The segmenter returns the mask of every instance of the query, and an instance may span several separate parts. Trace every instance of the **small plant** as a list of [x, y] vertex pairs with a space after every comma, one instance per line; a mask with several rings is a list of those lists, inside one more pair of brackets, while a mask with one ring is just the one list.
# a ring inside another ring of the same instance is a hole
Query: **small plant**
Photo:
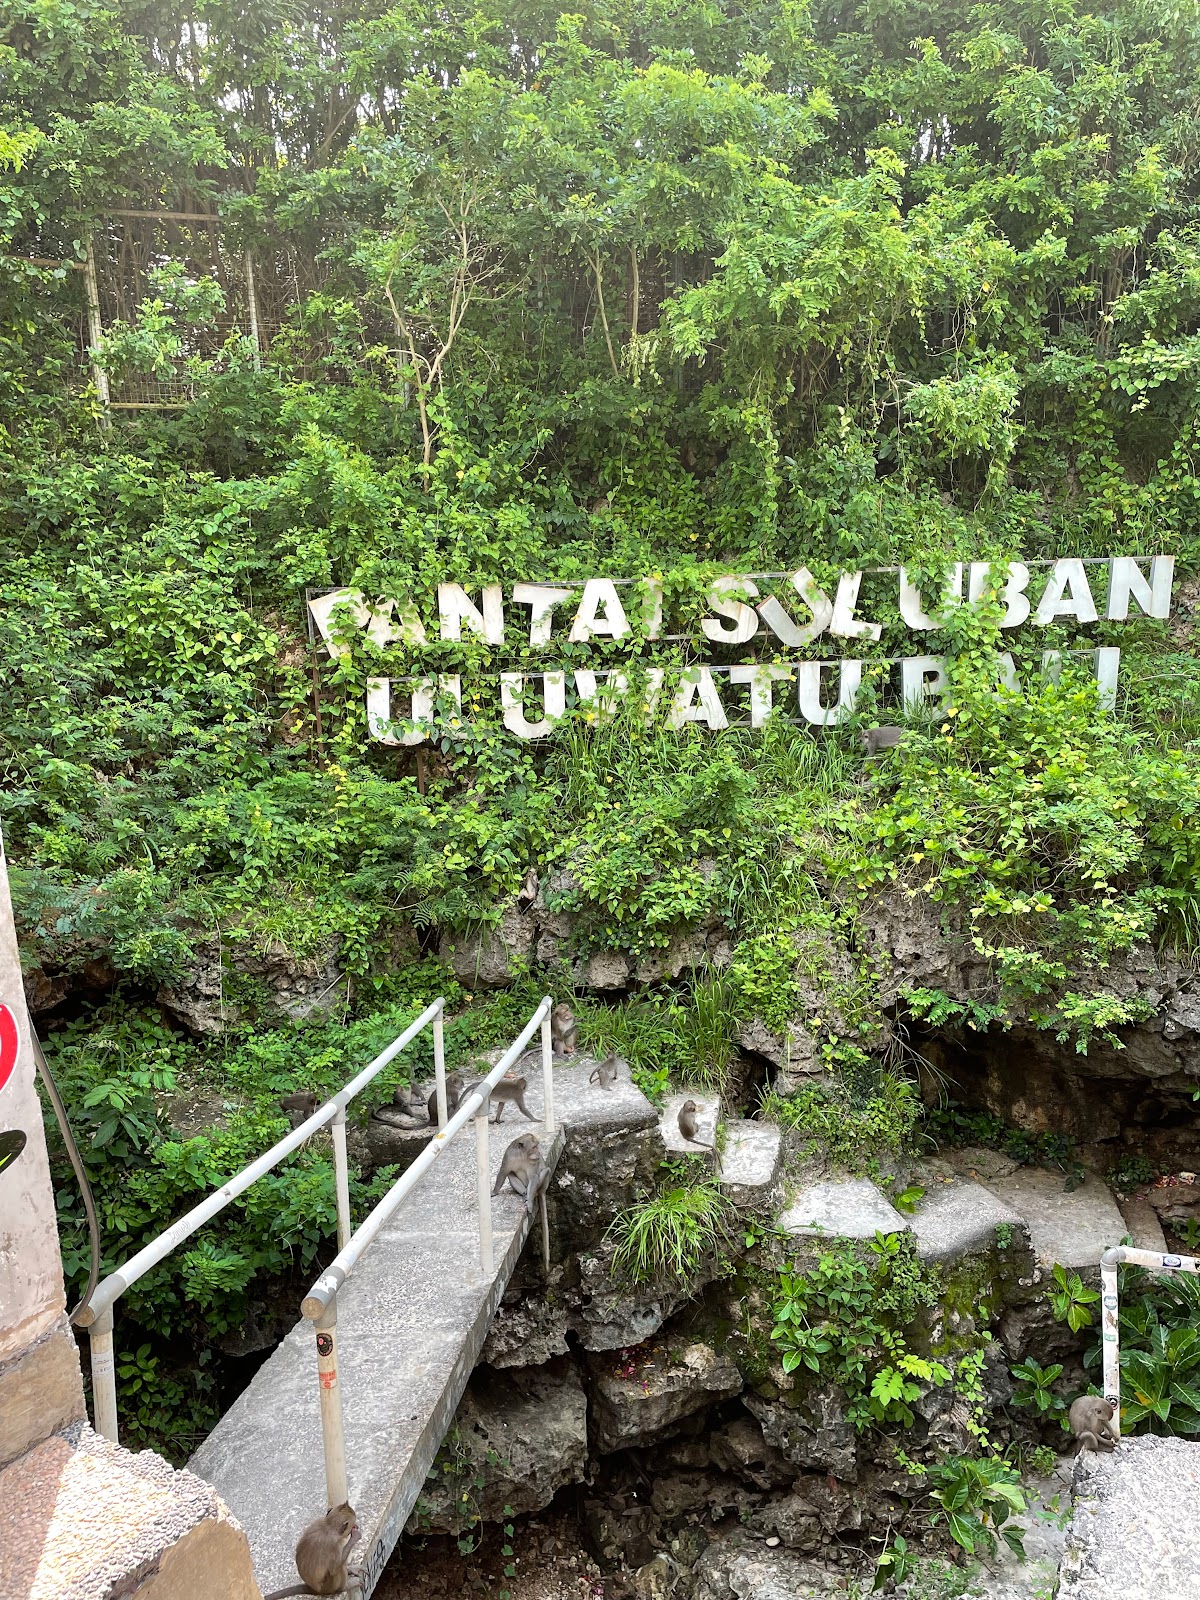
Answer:
[[1016, 1405], [1033, 1409], [1042, 1420], [1059, 1419], [1065, 1428], [1066, 1402], [1053, 1390], [1053, 1385], [1062, 1376], [1063, 1366], [1057, 1363], [1044, 1367], [1034, 1360], [1030, 1359], [1011, 1368], [1011, 1373], [1017, 1384], [1013, 1399]]
[[1064, 1269], [1061, 1265], [1056, 1264], [1053, 1269], [1053, 1285], [1047, 1290], [1055, 1320], [1066, 1323], [1074, 1333], [1092, 1324], [1092, 1312], [1087, 1308], [1100, 1300], [1099, 1292], [1085, 1287], [1078, 1273]]
[[890, 1579], [897, 1584], [903, 1582], [915, 1568], [918, 1557], [909, 1550], [907, 1542], [901, 1534], [895, 1534], [878, 1558], [872, 1587], [873, 1591], [881, 1589]]
[[1184, 1222], [1173, 1225], [1175, 1232], [1189, 1252], [1193, 1252], [1200, 1248], [1200, 1220], [1194, 1217], [1189, 1217]]
[[1109, 1170], [1108, 1180], [1112, 1187], [1123, 1194], [1127, 1194], [1141, 1186], [1150, 1183], [1156, 1175], [1154, 1166], [1144, 1157], [1125, 1154], [1114, 1167]]
[[1053, 1473], [1058, 1463], [1058, 1456], [1049, 1445], [1035, 1445], [1025, 1451], [1021, 1458], [1024, 1473], [1045, 1477]]
[[1157, 1321], [1148, 1329], [1147, 1350], [1122, 1352], [1122, 1422], [1132, 1428], [1144, 1420], [1150, 1433], [1193, 1436], [1200, 1433], [1200, 1332], [1190, 1325], [1168, 1329]]
[[994, 1553], [997, 1533], [1019, 1557], [1024, 1558], [1023, 1530], [1009, 1525], [1010, 1518], [1026, 1511], [1027, 1504], [1018, 1473], [1007, 1461], [994, 1455], [979, 1458], [953, 1457], [935, 1462], [926, 1469], [931, 1496], [942, 1509], [933, 1520], [944, 1519], [950, 1535], [969, 1555]]
[[892, 1202], [896, 1209], [905, 1215], [912, 1215], [920, 1201], [925, 1197], [926, 1190], [922, 1185], [912, 1184], [907, 1186], [892, 1196]]
[[705, 1257], [715, 1252], [727, 1240], [732, 1220], [732, 1206], [711, 1180], [663, 1187], [657, 1194], [617, 1214], [605, 1237], [613, 1245], [612, 1272], [641, 1282], [664, 1273], [683, 1281], [693, 1274]]

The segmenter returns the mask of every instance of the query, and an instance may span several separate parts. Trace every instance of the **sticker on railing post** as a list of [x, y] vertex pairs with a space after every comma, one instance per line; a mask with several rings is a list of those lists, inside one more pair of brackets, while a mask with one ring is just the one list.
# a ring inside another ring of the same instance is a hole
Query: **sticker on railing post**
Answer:
[[20, 1050], [20, 1038], [15, 1016], [6, 1004], [0, 1001], [0, 1091], [4, 1088], [12, 1075], [18, 1061]]

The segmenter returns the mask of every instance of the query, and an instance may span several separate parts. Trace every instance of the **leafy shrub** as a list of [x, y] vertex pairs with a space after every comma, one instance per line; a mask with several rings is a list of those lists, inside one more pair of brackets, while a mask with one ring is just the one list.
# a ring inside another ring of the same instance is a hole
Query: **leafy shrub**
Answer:
[[782, 1271], [774, 1305], [771, 1338], [781, 1352], [783, 1371], [789, 1375], [809, 1373], [841, 1385], [847, 1397], [847, 1415], [858, 1429], [887, 1421], [910, 1427], [914, 1418], [909, 1404], [923, 1392], [922, 1385], [948, 1383], [951, 1373], [941, 1362], [920, 1357], [908, 1349], [904, 1335], [916, 1317], [937, 1301], [938, 1281], [919, 1267], [911, 1237], [877, 1233], [863, 1257], [853, 1246], [822, 1253], [813, 1269]]

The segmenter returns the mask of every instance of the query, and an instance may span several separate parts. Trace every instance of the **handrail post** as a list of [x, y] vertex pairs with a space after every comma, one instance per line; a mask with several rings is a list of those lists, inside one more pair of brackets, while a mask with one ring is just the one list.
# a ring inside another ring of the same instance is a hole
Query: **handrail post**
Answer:
[[96, 1432], [115, 1444], [119, 1442], [115, 1375], [113, 1307], [109, 1304], [89, 1327], [94, 1423]]
[[436, 1087], [436, 1097], [439, 1131], [444, 1130], [448, 1119], [448, 1106], [446, 1086], [444, 1034], [444, 1020], [441, 1008], [432, 1020]]
[[353, 1234], [349, 1192], [348, 1160], [345, 1107], [340, 1107], [331, 1126], [331, 1132], [334, 1158], [337, 1217], [337, 1233], [339, 1250], [343, 1249]]
[[[541, 1026], [541, 1044], [544, 1094], [543, 1123], [547, 1137], [555, 1132], [555, 1123], [553, 1087], [553, 1056], [551, 1012], [548, 1004]], [[551, 997], [547, 996], [543, 1003], [547, 1003]]]
[[1105, 1252], [1101, 1260], [1101, 1295], [1102, 1383], [1104, 1396], [1113, 1407], [1113, 1417], [1110, 1426], [1115, 1437], [1119, 1437], [1120, 1429], [1119, 1307], [1118, 1267], [1122, 1252], [1119, 1247]]
[[494, 1272], [489, 1135], [490, 1092], [484, 1099], [474, 1118], [476, 1138], [478, 1185], [480, 1262], [483, 1274], [490, 1278]]
[[315, 1324], [320, 1392], [320, 1406], [324, 1451], [327, 1502], [329, 1509], [349, 1502], [347, 1477], [343, 1408], [338, 1366], [337, 1335], [337, 1298], [336, 1291]]

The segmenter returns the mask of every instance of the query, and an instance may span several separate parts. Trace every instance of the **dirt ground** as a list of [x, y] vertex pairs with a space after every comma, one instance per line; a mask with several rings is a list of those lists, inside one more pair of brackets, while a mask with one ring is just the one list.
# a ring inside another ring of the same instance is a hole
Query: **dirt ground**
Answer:
[[499, 1600], [506, 1594], [513, 1600], [604, 1600], [606, 1590], [598, 1568], [581, 1548], [573, 1514], [550, 1511], [516, 1526], [511, 1556], [504, 1555], [501, 1529], [487, 1527], [480, 1547], [466, 1557], [459, 1553], [455, 1541], [444, 1537], [430, 1538], [421, 1549], [415, 1542], [403, 1541], [390, 1561], [375, 1592], [377, 1600], [438, 1600], [442, 1597], [480, 1595]]

